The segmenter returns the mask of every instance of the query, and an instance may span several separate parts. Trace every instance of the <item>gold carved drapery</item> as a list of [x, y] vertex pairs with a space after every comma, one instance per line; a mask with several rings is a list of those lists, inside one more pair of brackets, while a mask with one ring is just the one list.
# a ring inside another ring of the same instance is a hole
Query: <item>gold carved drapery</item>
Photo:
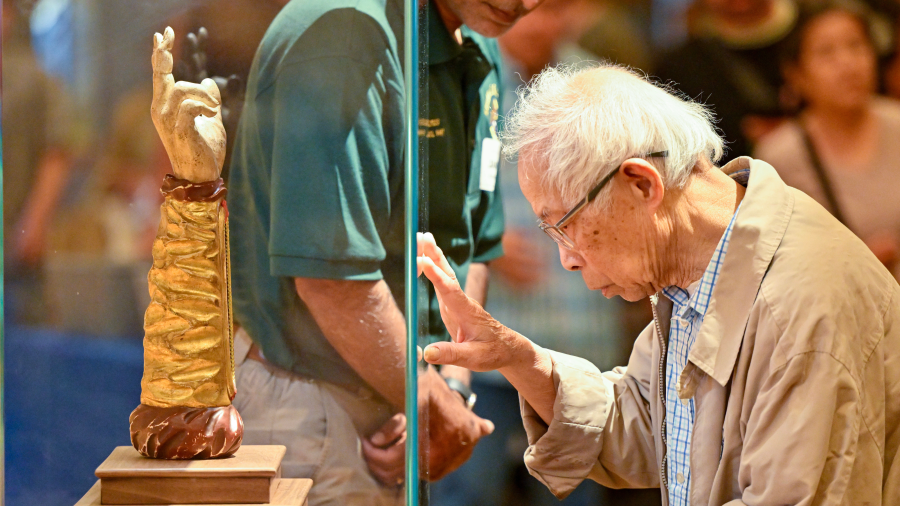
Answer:
[[152, 251], [153, 265], [148, 276], [151, 303], [146, 311], [144, 323], [144, 369], [141, 404], [159, 407], [213, 407], [230, 405], [235, 393], [232, 325], [231, 318], [227, 226], [227, 211], [223, 201], [224, 192], [217, 192], [211, 201], [178, 200], [183, 193], [168, 191], [161, 209], [161, 220]]

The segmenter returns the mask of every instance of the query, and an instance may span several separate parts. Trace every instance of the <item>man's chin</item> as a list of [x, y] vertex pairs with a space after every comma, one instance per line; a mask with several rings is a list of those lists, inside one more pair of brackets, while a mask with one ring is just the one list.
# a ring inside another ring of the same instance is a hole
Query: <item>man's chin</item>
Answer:
[[478, 19], [470, 20], [471, 24], [466, 23], [466, 26], [480, 35], [487, 38], [496, 38], [505, 34], [513, 25], [506, 25], [487, 19], [482, 18]]
[[622, 290], [621, 288], [614, 285], [610, 285], [599, 289], [608, 300], [617, 295], [628, 302], [637, 302], [646, 298], [647, 296], [642, 290]]

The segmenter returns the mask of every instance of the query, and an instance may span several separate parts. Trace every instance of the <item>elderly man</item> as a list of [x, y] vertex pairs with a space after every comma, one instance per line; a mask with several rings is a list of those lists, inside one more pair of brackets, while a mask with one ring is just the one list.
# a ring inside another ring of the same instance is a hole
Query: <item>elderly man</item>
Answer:
[[661, 487], [664, 504], [900, 504], [900, 287], [862, 243], [807, 195], [785, 185], [770, 165], [743, 157], [719, 169], [714, 165], [723, 147], [703, 107], [675, 97], [622, 69], [608, 66], [583, 71], [550, 68], [525, 91], [507, 123], [506, 153], [519, 153], [519, 181], [545, 231], [560, 245], [561, 262], [568, 270], [579, 271], [590, 288], [631, 300], [652, 297], [655, 319], [638, 338], [627, 367], [603, 373], [584, 360], [543, 349], [493, 319], [461, 290], [431, 236], [420, 238], [421, 267], [438, 290], [444, 320], [456, 342], [431, 344], [424, 352], [427, 362], [458, 365], [479, 371], [497, 369], [518, 389], [530, 445], [524, 458], [532, 474], [562, 498], [587, 477], [610, 487]]

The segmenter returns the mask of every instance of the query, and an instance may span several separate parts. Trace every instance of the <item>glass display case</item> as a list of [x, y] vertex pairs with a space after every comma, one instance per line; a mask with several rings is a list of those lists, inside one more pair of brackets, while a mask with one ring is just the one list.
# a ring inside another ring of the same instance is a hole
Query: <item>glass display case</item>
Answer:
[[[3, 474], [0, 506], [227, 501], [265, 504], [284, 491], [297, 504], [448, 506], [661, 504], [661, 489], [676, 504], [704, 481], [721, 487], [714, 497], [737, 498], [750, 465], [739, 460], [754, 453], [770, 465], [776, 452], [746, 450], [746, 410], [830, 425], [796, 455], [820, 454], [815, 470], [863, 453], [825, 448], [826, 443], [856, 441], [803, 396], [797, 413], [755, 403], [727, 364], [701, 365], [693, 347], [703, 320], [741, 322], [721, 309], [736, 307], [711, 286], [750, 264], [760, 284], [776, 270], [801, 272], [811, 283], [792, 283], [786, 301], [817, 300], [808, 260], [839, 261], [842, 284], [822, 301], [871, 312], [848, 323], [807, 311], [813, 340], [850, 355], [811, 354], [835, 367], [835, 390], [804, 379], [790, 385], [787, 362], [766, 362], [750, 383], [795, 397], [803, 383], [827, 398], [863, 377], [872, 391], [888, 391], [890, 346], [859, 347], [841, 339], [890, 331], [887, 295], [900, 268], [900, 230], [887, 217], [895, 216], [890, 135], [900, 116], [900, 4], [890, 1], [702, 0], [2, 0], [0, 115], [3, 203], [2, 330], [0, 334], [0, 446]], [[789, 195], [784, 206], [753, 204], [747, 172], [732, 181], [709, 166], [752, 154], [773, 192]], [[766, 344], [747, 338], [752, 321], [724, 353], [746, 367], [772, 358], [758, 351], [797, 338], [779, 327]], [[654, 290], [681, 308], [665, 337], [666, 311], [605, 296], [626, 286], [632, 299]], [[498, 373], [499, 359], [473, 345], [473, 327], [509, 345], [504, 356], [530, 374]], [[748, 201], [790, 229], [824, 225], [803, 239], [784, 239], [747, 213]], [[855, 447], [883, 457], [897, 440], [862, 431]], [[890, 495], [892, 480], [873, 485], [866, 472], [844, 472], [861, 488]], [[834, 420], [869, 411], [868, 393], [836, 410]], [[606, 208], [602, 195], [632, 190], [636, 205]], [[566, 381], [555, 366], [570, 359], [547, 349], [584, 359]], [[693, 445], [701, 411], [714, 427], [702, 444]], [[874, 406], [872, 427], [891, 427], [893, 412]], [[513, 156], [516, 134], [534, 127], [525, 146], [522, 161]], [[721, 359], [707, 329], [701, 352]], [[580, 403], [571, 420], [565, 394], [575, 389]], [[794, 436], [790, 424], [759, 422], [760, 426]], [[609, 484], [656, 488], [611, 491], [584, 476]], [[699, 472], [691, 446], [714, 464]], [[847, 491], [825, 475], [807, 482]], [[456, 368], [465, 351], [484, 362]], [[660, 339], [634, 346], [643, 328]], [[542, 437], [562, 425], [575, 436]], [[766, 470], [763, 475], [789, 480], [792, 474]], [[744, 302], [766, 293], [757, 283]], [[719, 396], [703, 410], [699, 395]], [[587, 456], [567, 460], [573, 446]]]
[[[116, 447], [130, 446], [129, 415], [144, 399], [148, 329], [159, 322], [154, 276], [157, 239], [176, 240], [161, 188], [176, 159], [150, 114], [154, 99], [153, 34], [172, 27], [172, 80], [180, 103], [201, 102], [220, 117], [227, 141], [220, 161], [227, 209], [231, 294], [215, 303], [233, 308], [234, 405], [244, 420], [243, 445], [285, 445], [283, 476], [313, 478], [310, 504], [495, 504], [540, 504], [556, 500], [526, 473], [521, 457], [526, 445], [515, 391], [500, 374], [426, 365], [418, 354], [430, 343], [450, 340], [433, 286], [417, 273], [417, 233], [431, 233], [469, 296], [538, 344], [584, 356], [604, 368], [626, 362], [632, 335], [649, 320], [649, 308], [604, 299], [559, 265], [556, 248], [534, 225], [534, 215], [517, 184], [516, 163], [501, 154], [503, 118], [516, 99], [515, 89], [537, 72], [522, 45], [551, 44], [557, 49], [539, 66], [573, 58], [598, 59], [574, 38], [603, 19], [603, 8], [591, 0], [552, 0], [509, 29], [532, 4], [511, 13], [474, 4], [410, 0], [3, 0], [2, 91], [4, 286], [3, 370], [5, 505], [74, 504], [96, 482], [95, 471]], [[565, 504], [593, 504], [616, 496], [592, 483], [581, 486]], [[450, 6], [475, 10], [484, 23], [465, 27]], [[208, 77], [215, 83], [219, 98], [197, 95]], [[204, 107], [195, 104], [183, 121], [198, 121]], [[193, 328], [172, 331], [171, 341], [181, 343]], [[622, 7], [628, 19], [642, 16], [640, 8]]]

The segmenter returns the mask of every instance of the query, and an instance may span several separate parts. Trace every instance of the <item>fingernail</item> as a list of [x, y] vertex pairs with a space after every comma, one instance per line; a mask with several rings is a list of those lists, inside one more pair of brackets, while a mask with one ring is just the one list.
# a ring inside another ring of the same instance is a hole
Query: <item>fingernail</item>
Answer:
[[440, 358], [440, 351], [436, 346], [430, 345], [425, 348], [424, 353], [424, 357], [426, 361], [430, 362], [434, 362]]
[[490, 434], [494, 432], [495, 427], [493, 423], [489, 420], [485, 420], [488, 431], [487, 429], [487, 434]]
[[385, 442], [385, 437], [383, 433], [381, 432], [376, 432], [370, 439], [373, 444], [377, 446], [382, 446]]

